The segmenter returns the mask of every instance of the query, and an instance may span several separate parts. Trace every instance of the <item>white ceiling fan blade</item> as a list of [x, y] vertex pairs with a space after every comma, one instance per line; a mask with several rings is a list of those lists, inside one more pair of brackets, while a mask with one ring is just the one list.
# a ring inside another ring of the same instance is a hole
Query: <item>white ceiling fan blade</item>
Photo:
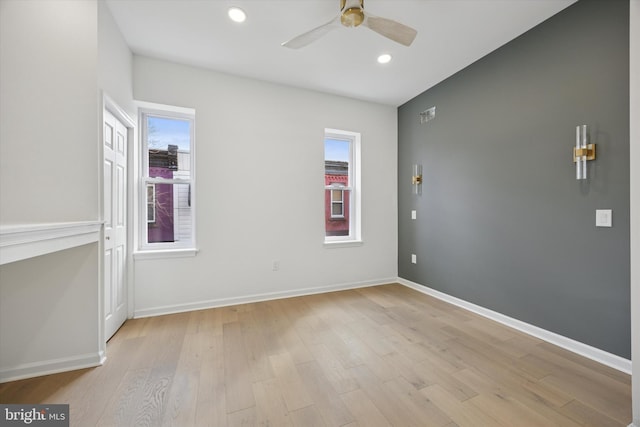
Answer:
[[366, 18], [363, 24], [372, 30], [392, 40], [405, 46], [410, 46], [417, 34], [417, 30], [390, 19], [377, 17], [367, 13]]
[[281, 44], [283, 46], [294, 49], [298, 49], [304, 47], [320, 38], [332, 30], [339, 27], [339, 22], [340, 14], [337, 17], [326, 23], [320, 26], [315, 28]]

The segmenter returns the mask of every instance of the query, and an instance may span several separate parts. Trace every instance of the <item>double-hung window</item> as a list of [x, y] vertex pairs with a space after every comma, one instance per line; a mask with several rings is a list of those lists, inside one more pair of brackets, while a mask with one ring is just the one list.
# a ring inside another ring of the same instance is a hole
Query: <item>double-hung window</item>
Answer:
[[325, 243], [356, 242], [361, 241], [360, 210], [360, 133], [331, 129], [325, 129], [324, 148], [325, 174]]
[[336, 218], [341, 219], [345, 219], [344, 200], [344, 189], [339, 189], [331, 188], [331, 218], [334, 219]]
[[189, 249], [195, 247], [194, 164], [194, 134], [195, 116], [193, 110], [181, 109], [145, 109], [140, 109], [141, 160], [140, 223], [139, 244], [141, 250], [154, 250]]

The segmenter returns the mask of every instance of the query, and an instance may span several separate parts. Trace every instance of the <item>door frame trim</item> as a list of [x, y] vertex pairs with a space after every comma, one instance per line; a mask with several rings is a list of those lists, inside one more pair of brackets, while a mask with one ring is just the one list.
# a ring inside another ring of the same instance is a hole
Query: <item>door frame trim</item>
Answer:
[[[104, 290], [106, 285], [104, 281], [104, 236], [105, 230], [104, 221], [104, 128], [105, 110], [109, 112], [127, 128], [127, 190], [132, 188], [130, 184], [131, 176], [131, 147], [135, 145], [137, 124], [124, 109], [111, 98], [106, 92], [102, 91], [102, 107], [99, 111], [100, 119], [100, 124], [99, 128], [100, 134], [98, 139], [100, 146], [98, 159], [99, 163], [99, 215], [102, 222], [99, 243], [100, 256], [99, 261], [99, 281], [98, 304], [99, 328], [98, 335], [101, 354], [106, 355], [105, 317], [104, 302]], [[127, 252], [125, 256], [126, 260], [127, 314], [127, 318], [132, 318], [134, 306], [133, 301], [134, 292], [133, 291], [131, 245], [131, 212], [132, 200], [130, 191], [127, 191], [127, 228], [126, 232]]]

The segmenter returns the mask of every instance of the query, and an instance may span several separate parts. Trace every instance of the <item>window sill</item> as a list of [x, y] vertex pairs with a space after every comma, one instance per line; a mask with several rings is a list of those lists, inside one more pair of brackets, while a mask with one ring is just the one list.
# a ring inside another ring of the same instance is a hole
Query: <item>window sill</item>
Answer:
[[133, 255], [134, 260], [142, 260], [159, 259], [176, 258], [195, 257], [199, 251], [197, 248], [183, 248], [181, 249], [173, 249], [151, 250], [145, 250], [134, 252]]
[[324, 243], [324, 247], [333, 249], [333, 248], [356, 247], [362, 246], [364, 241], [360, 240], [347, 240], [345, 241], [325, 241]]

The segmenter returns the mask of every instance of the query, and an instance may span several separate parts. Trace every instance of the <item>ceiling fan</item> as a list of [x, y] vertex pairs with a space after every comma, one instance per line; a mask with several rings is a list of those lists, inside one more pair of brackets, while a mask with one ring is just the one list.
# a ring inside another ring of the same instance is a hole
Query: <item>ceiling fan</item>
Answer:
[[340, 27], [340, 25], [347, 27], [354, 27], [364, 26], [376, 32], [389, 39], [406, 46], [410, 46], [417, 34], [416, 30], [393, 20], [374, 16], [364, 10], [364, 0], [340, 0], [340, 13], [330, 21], [283, 43], [282, 46], [294, 49], [301, 48], [317, 40], [332, 30]]

